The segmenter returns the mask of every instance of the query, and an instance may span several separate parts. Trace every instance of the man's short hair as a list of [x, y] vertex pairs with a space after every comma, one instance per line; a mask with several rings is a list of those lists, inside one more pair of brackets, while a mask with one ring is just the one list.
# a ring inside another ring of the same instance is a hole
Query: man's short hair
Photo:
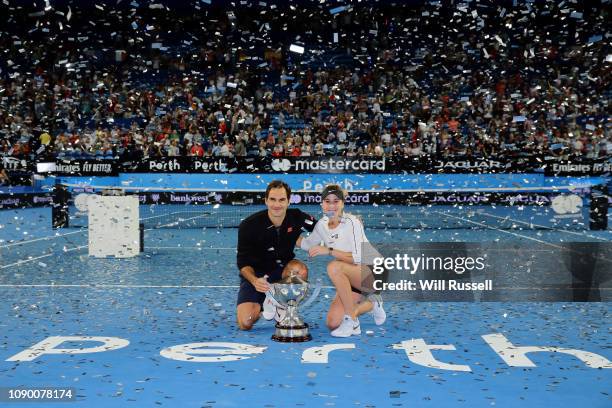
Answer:
[[287, 194], [287, 199], [289, 199], [291, 195], [291, 189], [288, 184], [281, 180], [272, 180], [268, 185], [265, 194], [265, 196], [266, 200], [269, 196], [269, 192], [273, 189], [284, 188]]

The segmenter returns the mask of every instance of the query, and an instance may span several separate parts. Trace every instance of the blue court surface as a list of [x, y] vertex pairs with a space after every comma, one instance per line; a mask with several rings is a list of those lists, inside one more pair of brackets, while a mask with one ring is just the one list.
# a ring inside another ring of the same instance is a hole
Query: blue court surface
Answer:
[[[74, 387], [77, 397], [70, 407], [290, 407], [297, 406], [370, 407], [612, 407], [611, 293], [602, 293], [603, 302], [582, 303], [560, 302], [386, 302], [388, 321], [377, 327], [370, 316], [361, 316], [363, 335], [341, 339], [331, 337], [324, 325], [325, 312], [334, 293], [326, 277], [324, 259], [309, 262], [311, 279], [321, 278], [325, 286], [316, 301], [301, 314], [312, 327], [313, 342], [286, 344], [272, 342], [273, 323], [261, 320], [250, 333], [237, 330], [235, 322], [235, 300], [239, 278], [235, 265], [236, 229], [162, 229], [145, 231], [145, 253], [132, 259], [91, 259], [87, 254], [87, 231], [76, 229], [51, 230], [50, 209], [26, 209], [0, 212], [0, 387]], [[514, 241], [548, 243], [575, 241], [612, 242], [612, 231], [489, 230], [368, 230], [369, 241], [438, 241]], [[58, 406], [54, 403], [30, 403], [22, 406]], [[40, 350], [67, 349], [57, 354]], [[539, 353], [537, 347], [549, 348]]]

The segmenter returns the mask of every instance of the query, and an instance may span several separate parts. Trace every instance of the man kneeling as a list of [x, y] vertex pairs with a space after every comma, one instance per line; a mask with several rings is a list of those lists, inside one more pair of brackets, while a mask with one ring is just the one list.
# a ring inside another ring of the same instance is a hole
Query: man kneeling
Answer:
[[239, 227], [238, 241], [237, 265], [240, 272], [240, 286], [237, 302], [237, 323], [240, 330], [250, 330], [258, 319], [263, 309], [263, 317], [269, 320], [274, 318], [278, 321], [282, 320], [284, 310], [275, 307], [273, 302], [265, 296], [270, 287], [269, 283], [273, 283], [293, 274], [307, 280], [308, 272], [306, 265], [295, 258], [294, 249], [298, 238], [303, 230], [312, 231], [316, 222], [314, 218], [298, 209], [289, 209], [290, 187], [278, 179], [268, 185], [265, 196], [266, 209], [256, 213], [243, 220]]

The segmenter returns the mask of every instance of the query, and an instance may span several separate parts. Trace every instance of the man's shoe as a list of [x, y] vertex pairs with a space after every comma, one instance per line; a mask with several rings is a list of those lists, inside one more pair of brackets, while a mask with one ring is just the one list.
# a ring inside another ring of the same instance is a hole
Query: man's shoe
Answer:
[[276, 305], [273, 302], [268, 295], [267, 295], [263, 303], [263, 309], [262, 314], [263, 318], [267, 320], [271, 320], [275, 317], [277, 313], [276, 309], [277, 309]]

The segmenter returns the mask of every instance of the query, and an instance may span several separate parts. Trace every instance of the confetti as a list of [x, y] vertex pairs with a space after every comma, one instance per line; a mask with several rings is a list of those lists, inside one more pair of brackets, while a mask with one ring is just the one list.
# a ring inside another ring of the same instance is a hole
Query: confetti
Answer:
[[347, 10], [347, 7], [345, 6], [338, 6], [340, 7], [336, 7], [329, 10], [329, 13], [333, 15], [340, 13], [343, 11]]
[[291, 44], [289, 48], [290, 51], [295, 53], [302, 54], [305, 52], [305, 48], [302, 46]]

